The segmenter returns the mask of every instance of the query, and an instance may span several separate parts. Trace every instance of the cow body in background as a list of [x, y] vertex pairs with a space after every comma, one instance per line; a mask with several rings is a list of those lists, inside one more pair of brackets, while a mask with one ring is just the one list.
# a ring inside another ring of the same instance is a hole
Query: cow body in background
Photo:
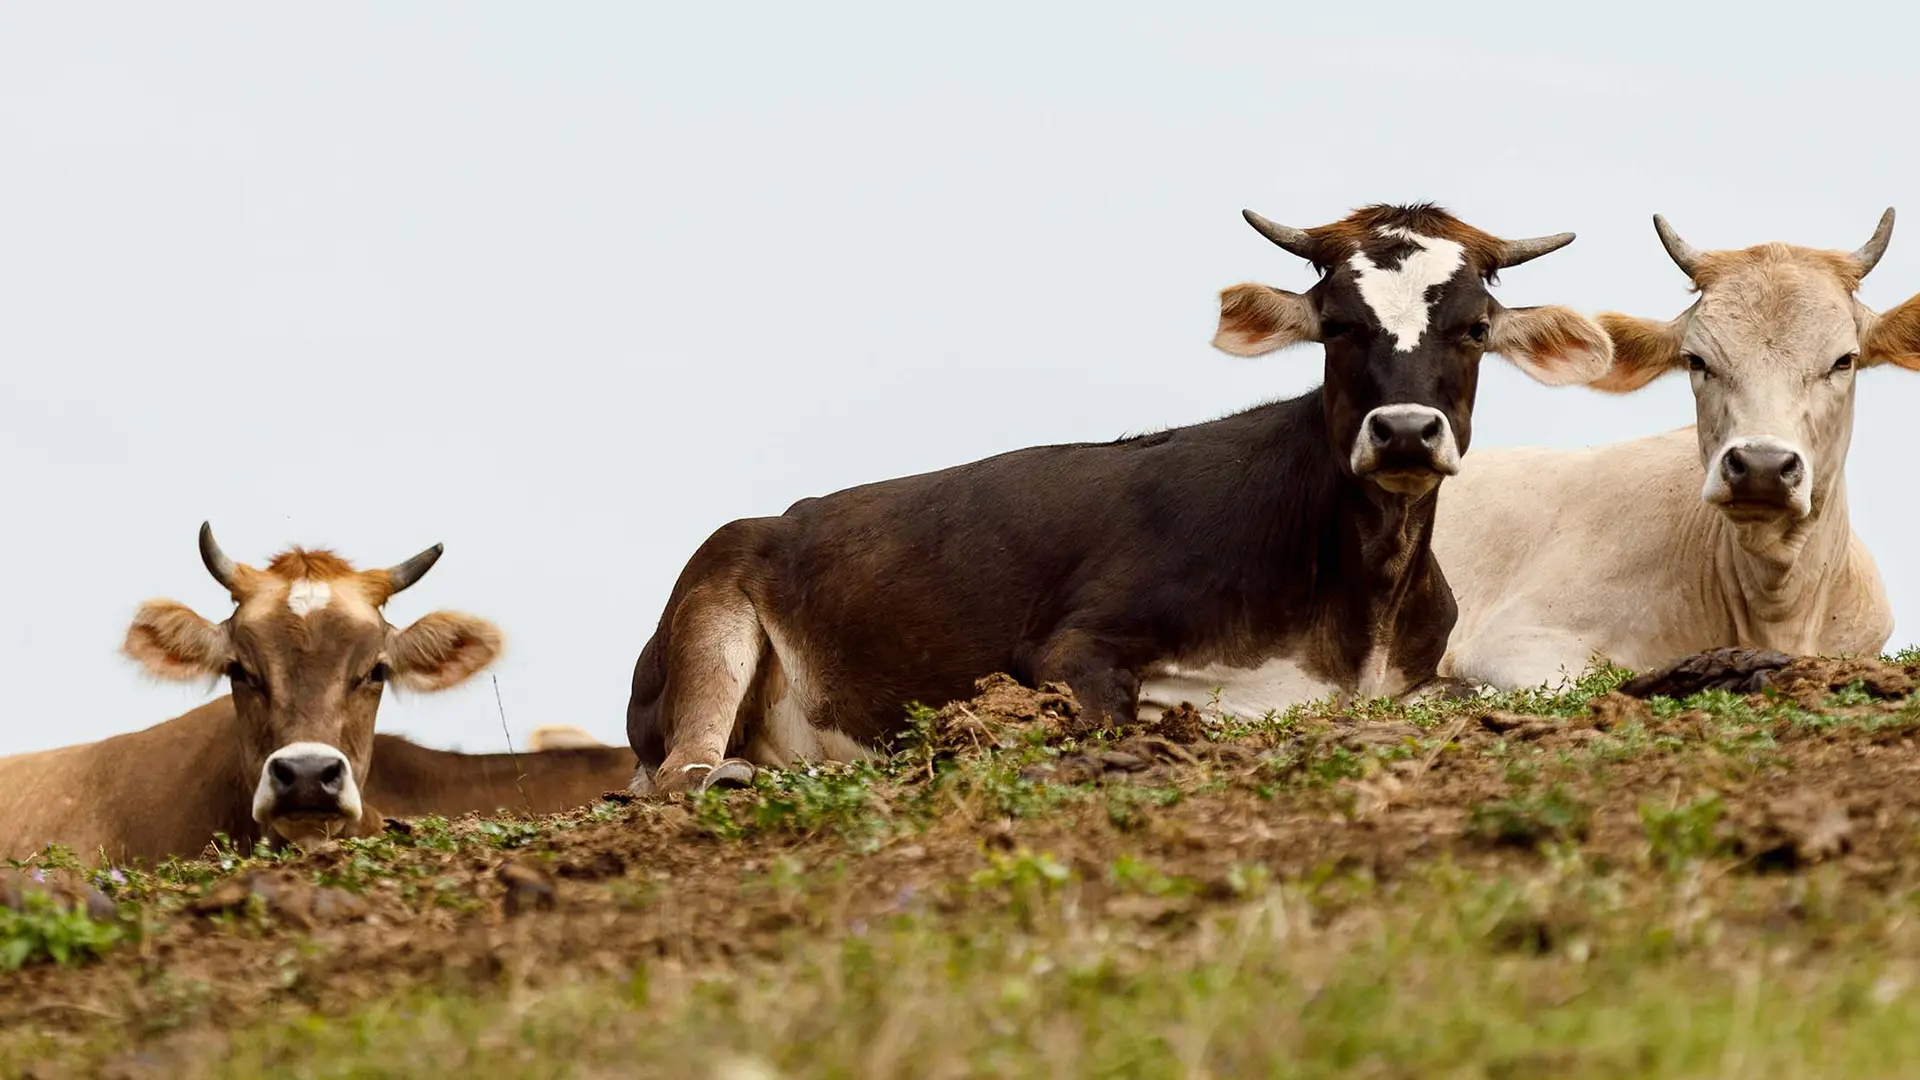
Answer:
[[856, 757], [904, 726], [906, 705], [963, 697], [979, 676], [1004, 670], [1027, 682], [1065, 681], [1093, 719], [1125, 724], [1141, 704], [1205, 703], [1218, 688], [1221, 707], [1255, 714], [1330, 694], [1393, 695], [1432, 677], [1455, 613], [1448, 589], [1428, 550], [1436, 488], [1467, 449], [1479, 358], [1498, 351], [1544, 382], [1583, 382], [1607, 371], [1609, 344], [1596, 325], [1562, 308], [1504, 309], [1487, 292], [1493, 273], [1569, 243], [1571, 235], [1503, 242], [1433, 207], [1371, 207], [1330, 226], [1300, 231], [1246, 215], [1269, 240], [1314, 264], [1321, 278], [1306, 295], [1250, 284], [1224, 291], [1216, 346], [1249, 357], [1310, 341], [1325, 345], [1323, 388], [1211, 422], [1108, 443], [1045, 446], [799, 501], [785, 515], [726, 524], [693, 554], [636, 666], [628, 714], [629, 739], [640, 760], [634, 791], [671, 790], [747, 779], [753, 766]]
[[571, 728], [564, 746], [540, 738], [530, 739], [528, 752], [473, 754], [427, 748], [397, 736], [377, 734], [367, 794], [369, 803], [388, 817], [407, 818], [431, 815], [452, 818], [466, 813], [555, 815], [593, 802], [608, 791], [624, 791], [635, 767], [635, 757], [627, 746], [612, 746], [575, 738]]
[[1668, 370], [1688, 370], [1696, 400], [1697, 426], [1621, 443], [1575, 450], [1525, 448], [1479, 452], [1443, 494], [1434, 545], [1461, 612], [1442, 672], [1460, 679], [1509, 689], [1557, 683], [1579, 674], [1596, 658], [1641, 671], [1716, 646], [1752, 646], [1793, 654], [1874, 654], [1892, 634], [1892, 612], [1874, 561], [1850, 527], [1844, 467], [1851, 436], [1856, 372], [1882, 363], [1920, 369], [1920, 296], [1880, 316], [1855, 299], [1855, 290], [1886, 248], [1894, 215], [1889, 209], [1869, 244], [1850, 254], [1772, 243], [1735, 251], [1696, 252], [1656, 216], [1657, 233], [1700, 295], [1692, 306], [1672, 322], [1601, 315], [1615, 348], [1615, 368], [1597, 388], [1631, 392]]

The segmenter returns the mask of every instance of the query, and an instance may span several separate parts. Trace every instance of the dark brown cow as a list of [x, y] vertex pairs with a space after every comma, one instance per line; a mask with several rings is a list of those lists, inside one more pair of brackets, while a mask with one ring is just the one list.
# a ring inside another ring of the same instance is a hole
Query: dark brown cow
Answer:
[[1438, 486], [1467, 448], [1479, 360], [1498, 351], [1543, 383], [1584, 383], [1608, 371], [1611, 345], [1599, 326], [1564, 308], [1504, 309], [1487, 292], [1495, 272], [1557, 249], [1573, 236], [1504, 242], [1430, 206], [1374, 207], [1321, 229], [1297, 230], [1245, 215], [1271, 241], [1314, 264], [1321, 278], [1304, 296], [1254, 284], [1224, 291], [1216, 346], [1246, 356], [1315, 340], [1326, 347], [1323, 388], [1224, 419], [1103, 444], [1051, 445], [800, 501], [779, 517], [736, 521], [719, 529], [691, 558], [636, 666], [628, 714], [629, 739], [641, 762], [633, 790], [670, 790], [748, 779], [754, 765], [856, 757], [904, 724], [906, 704], [961, 697], [979, 676], [1002, 669], [1026, 681], [1066, 681], [1093, 717], [1126, 723], [1141, 703], [1207, 702], [1249, 716], [1330, 694], [1402, 694], [1432, 679], [1455, 616], [1452, 597], [1428, 550]]
[[358, 572], [330, 552], [295, 549], [275, 557], [264, 570], [237, 564], [223, 553], [204, 524], [199, 549], [209, 572], [230, 592], [237, 610], [217, 625], [173, 601], [152, 601], [139, 608], [123, 649], [158, 676], [187, 681], [226, 676], [233, 696], [152, 728], [99, 742], [0, 761], [0, 834], [10, 851], [56, 839], [89, 853], [103, 847], [116, 857], [158, 857], [197, 849], [217, 830], [248, 847], [261, 838], [306, 843], [379, 831], [379, 815], [367, 811], [360, 789], [374, 753], [374, 718], [388, 679], [423, 692], [454, 686], [486, 667], [500, 652], [501, 634], [490, 622], [468, 615], [435, 611], [402, 630], [387, 624], [381, 606], [423, 576], [442, 553], [439, 544], [390, 569]]

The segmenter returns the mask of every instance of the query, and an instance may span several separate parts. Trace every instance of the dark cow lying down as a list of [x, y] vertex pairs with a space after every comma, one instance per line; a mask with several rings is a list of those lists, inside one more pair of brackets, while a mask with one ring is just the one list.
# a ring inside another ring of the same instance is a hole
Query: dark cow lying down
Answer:
[[1108, 443], [1046, 446], [800, 501], [783, 516], [736, 521], [719, 529], [690, 559], [636, 665], [628, 714], [629, 740], [641, 763], [634, 791], [674, 790], [748, 778], [754, 765], [856, 757], [904, 724], [906, 704], [962, 697], [977, 677], [1002, 669], [1028, 682], [1066, 681], [1092, 716], [1126, 723], [1141, 703], [1209, 702], [1246, 716], [1333, 694], [1400, 695], [1432, 679], [1456, 612], [1429, 548], [1437, 488], [1466, 452], [1480, 357], [1497, 351], [1544, 383], [1585, 383], [1609, 370], [1610, 341], [1595, 323], [1560, 307], [1505, 309], [1487, 291], [1495, 274], [1571, 242], [1572, 235], [1504, 242], [1431, 207], [1377, 207], [1320, 228], [1299, 231], [1246, 215], [1268, 239], [1316, 266], [1321, 280], [1304, 295], [1248, 284], [1224, 291], [1216, 346], [1249, 357], [1307, 341], [1325, 345], [1323, 388], [1221, 420]]

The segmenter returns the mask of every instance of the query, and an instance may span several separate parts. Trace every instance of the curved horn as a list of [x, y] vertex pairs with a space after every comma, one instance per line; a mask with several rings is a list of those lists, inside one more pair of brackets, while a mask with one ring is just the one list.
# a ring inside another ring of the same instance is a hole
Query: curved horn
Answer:
[[1313, 259], [1314, 243], [1305, 230], [1277, 224], [1250, 210], [1242, 210], [1243, 216], [1248, 223], [1274, 244], [1303, 259]]
[[204, 564], [213, 578], [231, 593], [237, 591], [238, 564], [223, 552], [214, 537], [209, 522], [204, 522], [199, 532], [198, 543], [199, 551]]
[[1695, 273], [1700, 253], [1684, 240], [1680, 238], [1663, 216], [1655, 213], [1653, 220], [1656, 231], [1665, 249], [1673, 260], [1691, 280]]
[[1895, 210], [1889, 206], [1884, 212], [1873, 235], [1865, 245], [1855, 251], [1852, 256], [1860, 268], [1859, 272], [1862, 277], [1871, 272], [1883, 256], [1888, 245], [1895, 218]]
[[1576, 238], [1571, 231], [1547, 236], [1518, 240], [1503, 241], [1499, 267], [1504, 268], [1516, 266], [1564, 247]]
[[390, 582], [392, 594], [396, 594], [406, 589], [418, 581], [437, 561], [443, 553], [445, 545], [435, 544], [402, 563], [389, 568], [387, 572]]

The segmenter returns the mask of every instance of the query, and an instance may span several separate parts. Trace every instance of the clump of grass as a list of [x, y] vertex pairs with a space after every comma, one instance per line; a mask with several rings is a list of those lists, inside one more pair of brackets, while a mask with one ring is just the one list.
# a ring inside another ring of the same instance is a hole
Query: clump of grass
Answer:
[[1726, 807], [1719, 795], [1709, 793], [1684, 804], [1665, 808], [1651, 803], [1641, 805], [1639, 813], [1649, 846], [1650, 859], [1670, 872], [1681, 870], [1697, 861], [1727, 853], [1731, 847], [1731, 839], [1721, 827]]
[[1532, 847], [1549, 842], [1567, 843], [1586, 839], [1590, 828], [1591, 808], [1562, 784], [1555, 784], [1543, 791], [1528, 791], [1476, 806], [1469, 816], [1469, 832], [1488, 843]]
[[44, 959], [63, 966], [81, 963], [102, 956], [127, 935], [127, 930], [119, 921], [102, 921], [91, 918], [83, 905], [71, 906], [40, 890], [27, 890], [22, 897], [20, 908], [0, 907], [0, 970], [15, 971], [34, 961]]

